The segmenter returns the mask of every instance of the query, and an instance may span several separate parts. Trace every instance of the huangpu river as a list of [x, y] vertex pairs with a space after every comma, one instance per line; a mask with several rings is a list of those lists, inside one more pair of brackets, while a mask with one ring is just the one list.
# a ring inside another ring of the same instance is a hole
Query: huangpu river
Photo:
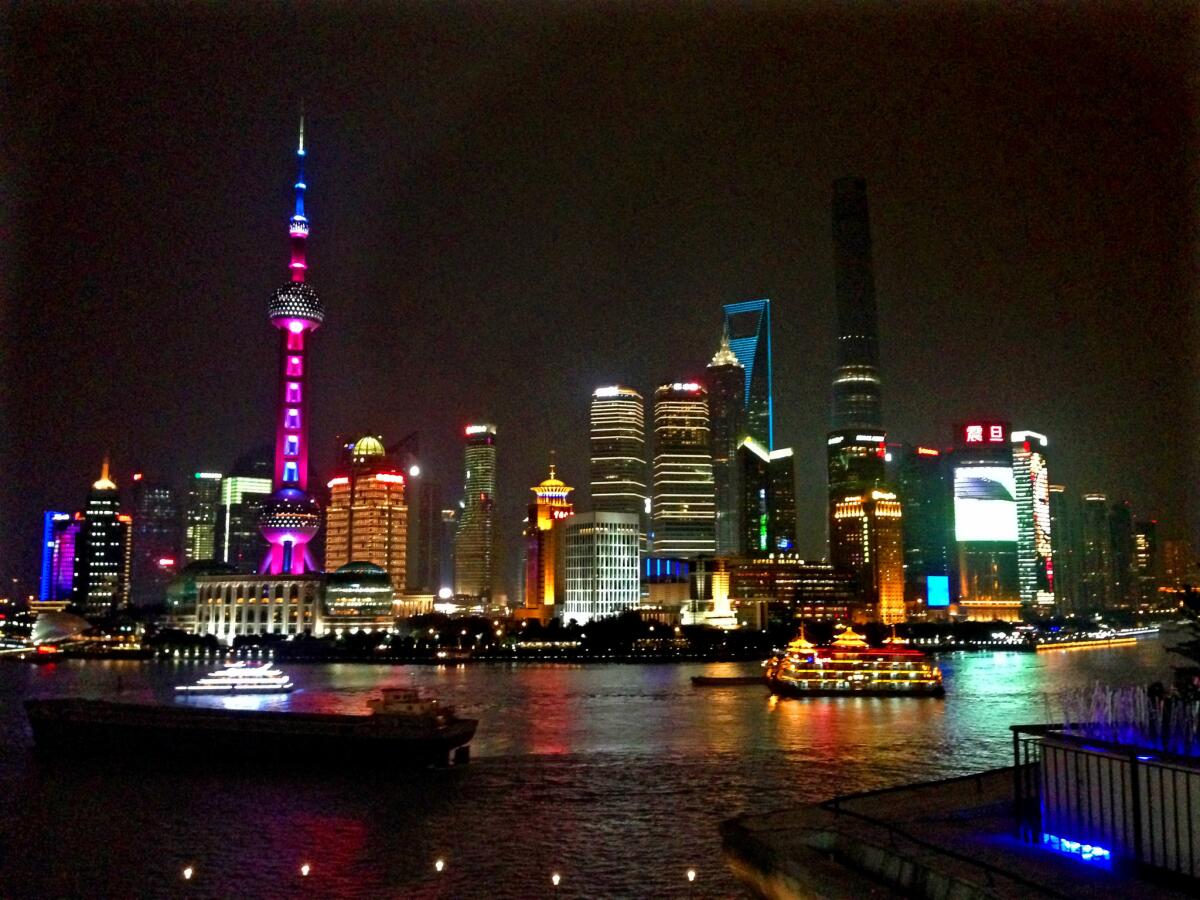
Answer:
[[288, 666], [298, 689], [286, 698], [206, 698], [203, 702], [314, 710], [363, 711], [375, 687], [415, 684], [481, 721], [468, 766], [427, 772], [362, 771], [350, 755], [311, 760], [300, 768], [257, 756], [200, 762], [143, 757], [134, 750], [121, 762], [36, 760], [21, 702], [26, 697], [81, 695], [175, 702], [172, 688], [216, 667], [211, 663], [66, 661], [38, 666], [10, 660], [0, 665], [0, 897], [361, 897], [366, 898], [745, 897], [721, 860], [718, 823], [727, 817], [823, 799], [835, 794], [960, 774], [1007, 764], [1011, 757], [1010, 724], [1054, 720], [1064, 691], [1101, 681], [1128, 685], [1169, 678], [1169, 659], [1158, 639], [1130, 647], [1031, 654], [1001, 652], [942, 656], [947, 698], [773, 699], [760, 687], [693, 688], [693, 674], [753, 674], [757, 664], [476, 665], [452, 668], [336, 664]]

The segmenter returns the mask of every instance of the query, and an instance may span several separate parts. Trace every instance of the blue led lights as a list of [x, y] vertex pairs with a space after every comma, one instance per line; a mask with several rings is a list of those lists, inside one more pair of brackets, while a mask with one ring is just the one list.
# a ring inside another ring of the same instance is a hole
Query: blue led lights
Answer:
[[1043, 832], [1042, 839], [1043, 845], [1053, 850], [1070, 855], [1077, 856], [1084, 861], [1108, 867], [1112, 862], [1111, 851], [1097, 845], [1079, 842]]

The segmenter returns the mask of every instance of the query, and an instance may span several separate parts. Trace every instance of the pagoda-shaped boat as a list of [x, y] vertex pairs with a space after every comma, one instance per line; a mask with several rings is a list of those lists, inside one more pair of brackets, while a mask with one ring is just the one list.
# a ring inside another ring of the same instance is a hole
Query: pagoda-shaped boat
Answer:
[[829, 647], [819, 647], [808, 641], [802, 632], [784, 650], [767, 661], [765, 674], [769, 686], [775, 693], [796, 696], [831, 696], [854, 695], [890, 696], [944, 696], [941, 670], [929, 662], [924, 653], [906, 646], [904, 641], [893, 636], [882, 648], [871, 648], [861, 634], [846, 628]]

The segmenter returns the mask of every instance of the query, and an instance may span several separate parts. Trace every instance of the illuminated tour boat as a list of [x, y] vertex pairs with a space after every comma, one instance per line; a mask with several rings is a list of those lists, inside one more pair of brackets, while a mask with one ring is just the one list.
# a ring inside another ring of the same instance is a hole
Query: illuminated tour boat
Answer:
[[292, 690], [293, 684], [286, 674], [274, 667], [273, 663], [256, 664], [244, 662], [234, 662], [220, 670], [206, 675], [193, 684], [176, 686], [175, 691], [182, 693], [209, 693], [264, 694], [286, 693]]
[[829, 647], [819, 647], [806, 640], [803, 633], [787, 645], [786, 649], [765, 663], [767, 683], [775, 693], [799, 696], [863, 695], [882, 696], [944, 696], [941, 670], [929, 662], [922, 652], [905, 646], [895, 636], [883, 648], [869, 648], [863, 636], [847, 628]]

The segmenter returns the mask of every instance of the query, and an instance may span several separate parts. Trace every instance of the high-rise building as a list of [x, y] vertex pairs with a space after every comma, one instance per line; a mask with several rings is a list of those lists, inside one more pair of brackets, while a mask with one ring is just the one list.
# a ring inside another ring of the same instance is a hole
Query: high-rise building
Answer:
[[481, 599], [491, 600], [496, 572], [496, 549], [494, 525], [496, 510], [496, 426], [489, 424], [473, 424], [466, 427], [464, 433], [466, 443], [464, 457], [465, 476], [463, 504], [458, 518], [454, 553], [454, 594]]
[[165, 484], [152, 482], [140, 472], [133, 475], [133, 522], [131, 603], [136, 606], [165, 604], [167, 587], [170, 581], [182, 566], [180, 558], [182, 550], [182, 519], [180, 507], [174, 489]]
[[1134, 517], [1128, 502], [1119, 502], [1111, 506], [1109, 512], [1110, 557], [1112, 569], [1112, 583], [1113, 587], [1112, 604], [1120, 606], [1126, 606], [1137, 601], [1137, 581], [1135, 561]]
[[706, 374], [711, 424], [711, 438], [716, 507], [715, 534], [717, 556], [729, 556], [742, 551], [743, 517], [743, 492], [738, 461], [738, 449], [743, 439], [747, 437], [746, 396], [746, 382], [743, 366], [731, 349], [727, 321], [720, 346], [707, 368]]
[[793, 552], [795, 545], [796, 521], [793, 450], [789, 447], [769, 451], [751, 437], [746, 437], [738, 446], [736, 457], [737, 483], [741, 490], [738, 519], [743, 526], [734, 553], [743, 556]]
[[218, 472], [196, 472], [189, 486], [186, 503], [184, 545], [186, 562], [216, 560], [216, 528], [220, 499], [220, 486], [223, 476]]
[[440, 561], [437, 593], [440, 595], [447, 591], [453, 594], [455, 579], [455, 547], [459, 517], [461, 510], [452, 507], [440, 509], [440, 530], [438, 534], [440, 546]]
[[596, 512], [568, 517], [563, 522], [565, 550], [565, 587], [562, 619], [583, 624], [596, 619], [614, 616], [638, 607], [640, 600], [639, 549], [640, 518], [630, 513], [610, 512]]
[[590, 429], [591, 461], [590, 487], [592, 508], [599, 512], [621, 512], [638, 516], [641, 530], [641, 547], [645, 551], [646, 508], [649, 495], [646, 460], [644, 399], [635, 389], [617, 385], [599, 387], [593, 392], [590, 411]]
[[406, 565], [407, 592], [422, 594], [435, 594], [442, 586], [442, 513], [440, 485], [418, 466], [414, 465], [408, 468], [409, 481], [407, 488], [409, 538]]
[[879, 490], [874, 490], [857, 496], [843, 496], [834, 508], [831, 547], [837, 548], [837, 555], [831, 559], [835, 566], [857, 574], [864, 598], [874, 605], [878, 619], [887, 624], [906, 621], [904, 596], [904, 550], [901, 505], [895, 493]]
[[41, 573], [39, 591], [39, 601], [64, 601], [71, 599], [76, 567], [76, 557], [83, 515], [79, 513], [72, 515], [64, 512], [46, 511], [44, 517]]
[[575, 511], [568, 495], [574, 490], [556, 477], [555, 465], [551, 462], [549, 477], [531, 489], [535, 496], [534, 502], [529, 505], [525, 531], [525, 562], [523, 582], [523, 606], [517, 609], [517, 617], [537, 619], [545, 623], [560, 615], [565, 582], [562, 558], [564, 527]]
[[1086, 493], [1081, 498], [1080, 513], [1079, 593], [1077, 611], [1082, 612], [1102, 611], [1108, 609], [1113, 600], [1111, 541], [1108, 522], [1108, 500], [1106, 495], [1101, 493]]
[[1069, 493], [1064, 486], [1051, 484], [1049, 488], [1049, 505], [1051, 521], [1051, 534], [1053, 573], [1053, 585], [1056, 609], [1061, 616], [1075, 611], [1079, 594], [1079, 573], [1080, 555], [1079, 514], [1075, 496]]
[[715, 503], [708, 399], [704, 387], [693, 382], [660, 385], [655, 395], [654, 493], [652, 511], [655, 555], [686, 558], [713, 554], [715, 549]]
[[951, 460], [953, 469], [955, 538], [957, 547], [958, 592], [960, 608], [975, 620], [1012, 620], [1020, 617], [1021, 605], [1018, 560], [1018, 522], [1016, 489], [1009, 424], [997, 421], [967, 423], [958, 428], [956, 446]]
[[865, 180], [855, 177], [842, 177], [833, 182], [832, 223], [837, 324], [837, 365], [833, 382], [832, 429], [882, 429], [881, 384], [876, 318], [876, 303], [868, 206]]
[[946, 457], [935, 447], [917, 446], [898, 448], [896, 491], [901, 504], [903, 520], [905, 567], [905, 599], [928, 603], [930, 578], [938, 579], [938, 583], [950, 584], [953, 564], [953, 536], [952, 490], [945, 463]]
[[235, 463], [230, 474], [222, 478], [217, 523], [217, 559], [230, 564], [235, 572], [249, 573], [257, 571], [269, 548], [259, 528], [263, 505], [272, 492], [273, 450], [268, 444], [239, 458]]
[[1144, 604], [1154, 603], [1161, 575], [1157, 527], [1157, 520], [1138, 520], [1134, 526], [1134, 569], [1136, 574], [1138, 599]]
[[1163, 541], [1163, 573], [1165, 583], [1172, 588], [1179, 589], [1185, 584], [1197, 584], [1193, 579], [1196, 567], [1196, 561], [1191, 542], [1185, 539], [1173, 538]]
[[745, 423], [746, 432], [769, 450], [773, 448], [773, 382], [771, 336], [770, 299], [766, 298], [726, 304], [724, 308], [724, 324], [730, 350], [743, 367]]
[[1045, 436], [1031, 431], [1015, 431], [1011, 437], [1017, 508], [1018, 546], [1018, 577], [1021, 600], [1027, 614], [1038, 616], [1050, 614], [1054, 605], [1052, 523], [1046, 451], [1048, 441]]
[[859, 552], [857, 540], [854, 546], [843, 547], [838, 543], [847, 537], [846, 529], [838, 525], [837, 509], [846, 501], [861, 502], [861, 498], [875, 491], [885, 491], [889, 488], [885, 463], [886, 455], [886, 434], [881, 430], [853, 429], [831, 432], [827, 437], [828, 513], [827, 522], [831, 560], [837, 565], [848, 559], [855, 558]]
[[72, 599], [88, 615], [104, 615], [128, 603], [129, 594], [130, 554], [132, 538], [130, 517], [121, 514], [118, 488], [109, 476], [109, 462], [105, 459], [100, 478], [92, 486], [83, 515]]
[[279, 333], [279, 359], [274, 468], [274, 493], [264, 502], [259, 529], [270, 547], [259, 570], [270, 575], [302, 575], [319, 571], [308, 545], [320, 529], [321, 517], [318, 502], [307, 492], [309, 448], [308, 443], [309, 382], [308, 337], [320, 327], [325, 317], [325, 307], [314, 288], [306, 280], [306, 244], [310, 226], [304, 210], [305, 183], [304, 164], [306, 155], [302, 117], [297, 155], [299, 173], [296, 181], [294, 213], [289, 222], [289, 237], [291, 246], [290, 281], [276, 290], [268, 308], [269, 320]]
[[371, 563], [385, 570], [391, 579], [395, 593], [404, 593], [406, 586], [407, 528], [406, 481], [400, 467], [390, 459], [379, 437], [367, 435], [354, 442], [349, 460], [328, 483], [330, 497], [326, 517], [326, 538], [325, 557], [327, 571], [335, 571], [350, 563]]

